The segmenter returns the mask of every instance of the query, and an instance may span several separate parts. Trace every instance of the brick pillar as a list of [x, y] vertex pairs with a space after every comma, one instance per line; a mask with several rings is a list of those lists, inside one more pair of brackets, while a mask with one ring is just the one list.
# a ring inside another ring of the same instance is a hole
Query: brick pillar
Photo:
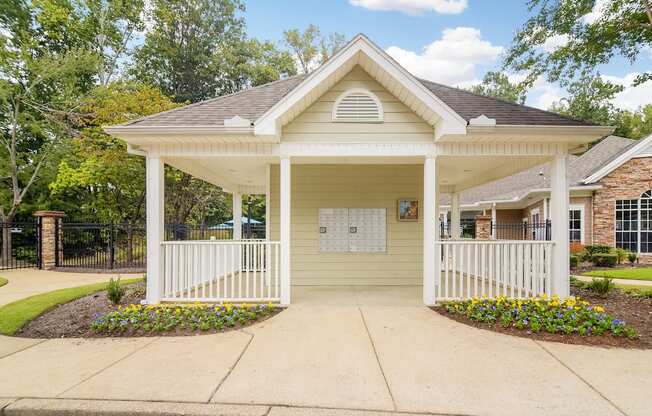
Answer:
[[477, 215], [475, 218], [476, 222], [475, 223], [475, 229], [476, 233], [475, 240], [487, 240], [491, 239], [492, 232], [492, 228], [491, 223], [492, 223], [492, 219], [491, 215]]
[[[41, 239], [40, 243], [41, 251], [41, 267], [44, 269], [53, 269], [56, 265], [56, 251], [58, 246], [60, 256], [63, 249], [62, 241], [61, 218], [65, 216], [65, 213], [60, 211], [36, 211], [33, 215], [40, 218], [41, 222]], [[59, 225], [59, 232], [57, 237], [57, 222]], [[58, 236], [59, 240], [58, 245], [56, 240]]]

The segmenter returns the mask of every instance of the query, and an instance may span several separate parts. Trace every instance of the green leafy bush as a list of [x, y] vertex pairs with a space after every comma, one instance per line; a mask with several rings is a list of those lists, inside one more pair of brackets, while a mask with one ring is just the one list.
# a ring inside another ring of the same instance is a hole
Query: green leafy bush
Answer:
[[631, 252], [629, 252], [627, 256], [629, 262], [632, 264], [636, 263], [638, 259], [638, 257], [637, 253]]
[[605, 254], [610, 253], [612, 248], [610, 246], [602, 244], [596, 244], [592, 245], [588, 245], [584, 247], [589, 256], [593, 256], [595, 254], [601, 254], [599, 253]]
[[150, 305], [146, 306], [133, 304], [96, 318], [91, 325], [91, 329], [99, 334], [108, 335], [119, 335], [129, 332], [157, 333], [173, 331], [178, 329], [197, 331], [219, 330], [254, 321], [273, 312], [275, 307], [271, 304], [265, 305], [249, 305], [245, 304], [238, 306], [229, 304], [217, 305], [198, 304], [183, 306], [156, 306]]
[[606, 253], [596, 253], [591, 256], [591, 261], [595, 266], [602, 267], [614, 267], [616, 264], [618, 259], [616, 254]]
[[576, 255], [570, 255], [570, 266], [571, 268], [575, 268], [578, 267], [579, 263], [579, 257]]
[[594, 306], [583, 300], [571, 297], [563, 301], [554, 296], [550, 298], [545, 297], [525, 299], [509, 299], [504, 297], [492, 298], [487, 298], [445, 302], [443, 306], [448, 313], [466, 316], [470, 320], [487, 324], [491, 326], [499, 325], [505, 328], [512, 328], [537, 333], [542, 331], [552, 333], [576, 334], [582, 336], [599, 336], [609, 333], [615, 336], [637, 337], [636, 331], [622, 321], [605, 312], [604, 308], [600, 306]]
[[627, 257], [628, 253], [625, 249], [621, 248], [617, 248], [615, 249], [614, 250], [614, 254], [616, 255], [618, 264], [622, 264], [622, 263]]
[[613, 279], [609, 278], [593, 278], [591, 282], [587, 282], [584, 286], [586, 289], [592, 291], [601, 296], [606, 296], [609, 292], [615, 288], [615, 284], [613, 283]]
[[120, 284], [120, 279], [119, 277], [115, 280], [111, 278], [107, 286], [107, 296], [110, 302], [114, 305], [118, 305], [125, 293], [125, 289]]

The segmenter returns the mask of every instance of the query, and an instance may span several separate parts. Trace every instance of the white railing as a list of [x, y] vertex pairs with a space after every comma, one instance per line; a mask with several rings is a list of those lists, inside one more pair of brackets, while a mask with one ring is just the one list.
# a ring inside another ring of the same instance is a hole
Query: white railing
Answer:
[[436, 254], [441, 260], [441, 267], [435, 278], [435, 293], [438, 301], [486, 296], [490, 297], [503, 296], [515, 298], [533, 297], [544, 293], [551, 295], [551, 263], [553, 242], [547, 241], [495, 240], [490, 241], [478, 240], [449, 240], [436, 242], [437, 247]]
[[280, 243], [261, 240], [219, 241], [166, 241], [162, 243], [163, 267], [162, 296], [160, 300], [170, 302], [276, 302], [280, 300]]

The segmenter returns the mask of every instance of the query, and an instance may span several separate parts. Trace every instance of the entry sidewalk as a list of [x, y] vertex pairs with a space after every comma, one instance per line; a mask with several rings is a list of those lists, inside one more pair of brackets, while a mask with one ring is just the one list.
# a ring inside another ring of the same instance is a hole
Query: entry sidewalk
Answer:
[[270, 319], [239, 331], [206, 336], [84, 340], [58, 339], [44, 341], [0, 337], [0, 407], [4, 399], [5, 415], [29, 414], [36, 409], [57, 409], [72, 412], [76, 409], [104, 410], [104, 414], [137, 414], [344, 415], [375, 416], [406, 412], [414, 414], [505, 415], [649, 415], [648, 395], [652, 366], [652, 351], [593, 348], [532, 341], [472, 328], [447, 319], [422, 306], [412, 306], [419, 291], [414, 288], [339, 288], [324, 288], [321, 299], [317, 288], [295, 289], [296, 304]]

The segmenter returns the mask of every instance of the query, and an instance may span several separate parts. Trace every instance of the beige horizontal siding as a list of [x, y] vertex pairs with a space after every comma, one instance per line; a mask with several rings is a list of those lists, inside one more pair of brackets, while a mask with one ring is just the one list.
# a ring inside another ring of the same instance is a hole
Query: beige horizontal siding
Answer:
[[[283, 128], [281, 141], [288, 142], [404, 142], [431, 142], [435, 139], [433, 127], [428, 124], [372, 78], [360, 67], [356, 66], [353, 70], [295, 119]], [[352, 88], [361, 88], [369, 90], [375, 94], [382, 103], [384, 114], [384, 122], [380, 123], [338, 122], [333, 124], [331, 117], [332, 109], [336, 99], [344, 92]]]
[[[422, 222], [399, 222], [395, 213], [398, 198], [422, 198], [422, 179], [423, 171], [421, 165], [292, 165], [292, 202], [291, 247], [292, 285], [362, 285], [369, 284], [392, 285], [420, 284], [422, 277]], [[319, 251], [319, 208], [385, 208], [387, 212], [387, 251], [382, 253], [325, 253]], [[279, 237], [279, 165], [273, 165], [271, 171], [271, 238], [276, 241]]]

